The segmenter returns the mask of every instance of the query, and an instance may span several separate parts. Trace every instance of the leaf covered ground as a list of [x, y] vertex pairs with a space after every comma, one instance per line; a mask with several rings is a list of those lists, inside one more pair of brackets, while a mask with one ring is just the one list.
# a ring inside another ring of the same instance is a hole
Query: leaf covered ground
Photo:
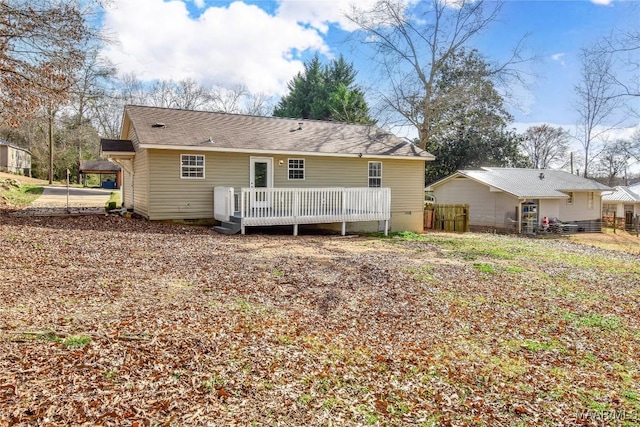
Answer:
[[111, 216], [39, 218], [15, 217], [0, 212], [0, 426], [82, 426], [205, 425], [312, 426], [401, 425], [436, 426], [639, 425], [640, 417], [640, 262], [638, 255], [601, 249], [562, 240], [537, 240], [485, 234], [452, 234], [402, 235], [391, 238], [258, 234], [223, 237], [204, 227], [157, 223]]

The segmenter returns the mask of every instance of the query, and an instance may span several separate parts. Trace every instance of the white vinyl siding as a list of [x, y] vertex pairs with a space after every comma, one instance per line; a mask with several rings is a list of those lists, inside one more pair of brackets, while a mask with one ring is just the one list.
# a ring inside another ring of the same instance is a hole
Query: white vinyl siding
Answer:
[[180, 159], [180, 177], [184, 179], [205, 179], [205, 159], [204, 155], [181, 154]]

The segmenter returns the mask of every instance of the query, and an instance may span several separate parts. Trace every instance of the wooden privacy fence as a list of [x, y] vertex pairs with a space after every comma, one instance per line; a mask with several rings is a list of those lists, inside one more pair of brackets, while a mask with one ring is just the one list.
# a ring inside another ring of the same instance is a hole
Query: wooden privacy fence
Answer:
[[455, 232], [466, 232], [470, 231], [469, 222], [469, 205], [453, 204], [434, 204], [431, 208], [424, 211], [424, 229], [431, 229]]

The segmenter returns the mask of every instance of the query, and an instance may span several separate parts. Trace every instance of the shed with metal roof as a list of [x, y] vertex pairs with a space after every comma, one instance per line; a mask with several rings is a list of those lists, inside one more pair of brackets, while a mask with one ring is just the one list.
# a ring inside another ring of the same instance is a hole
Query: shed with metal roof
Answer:
[[556, 218], [564, 222], [575, 224], [580, 231], [599, 231], [601, 220], [602, 194], [613, 189], [594, 180], [584, 178], [564, 171], [517, 168], [501, 168], [488, 167], [478, 170], [461, 170], [427, 187], [434, 194], [437, 204], [470, 204], [470, 226], [474, 229], [484, 229], [505, 230], [534, 233], [542, 228], [545, 216], [549, 220]]

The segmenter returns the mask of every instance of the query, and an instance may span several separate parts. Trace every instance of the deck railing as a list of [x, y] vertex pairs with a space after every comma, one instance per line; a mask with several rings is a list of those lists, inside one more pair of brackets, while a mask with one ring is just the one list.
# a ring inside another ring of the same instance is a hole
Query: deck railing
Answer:
[[[242, 232], [246, 226], [294, 225], [294, 234], [297, 234], [297, 224], [342, 223], [342, 231], [344, 235], [346, 222], [375, 221], [385, 221], [385, 235], [388, 231], [388, 222], [390, 218], [390, 209], [391, 193], [389, 188], [353, 188], [334, 187], [330, 188], [242, 188], [239, 193], [239, 202], [234, 215], [241, 217]], [[228, 214], [235, 198], [231, 187], [216, 187], [214, 203], [222, 203], [223, 207], [214, 206], [216, 219], [220, 220]]]

